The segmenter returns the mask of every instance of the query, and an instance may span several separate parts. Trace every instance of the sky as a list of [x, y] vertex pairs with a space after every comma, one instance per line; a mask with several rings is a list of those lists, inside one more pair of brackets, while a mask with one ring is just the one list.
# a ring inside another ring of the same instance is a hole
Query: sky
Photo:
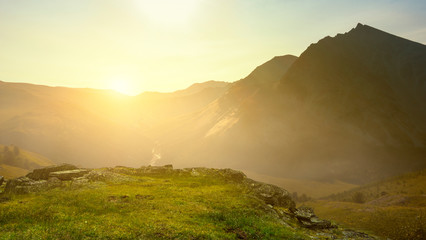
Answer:
[[305, 0], [122, 0], [0, 0], [0, 81], [21, 82], [45, 85], [84, 88], [112, 89], [132, 95], [147, 91], [168, 92], [185, 88], [194, 83], [212, 80], [232, 82], [245, 77], [257, 66], [276, 56], [288, 54], [299, 56], [308, 46], [324, 37], [346, 32], [355, 27], [359, 22], [426, 45], [426, 1], [364, 0], [351, 1]]

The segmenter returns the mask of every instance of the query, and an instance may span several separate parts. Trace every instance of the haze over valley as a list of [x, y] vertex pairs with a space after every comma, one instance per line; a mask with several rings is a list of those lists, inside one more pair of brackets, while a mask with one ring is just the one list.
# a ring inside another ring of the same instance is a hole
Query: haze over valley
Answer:
[[361, 1], [356, 6], [348, 2], [314, 1], [245, 1], [171, 0], [105, 1], [101, 4], [77, 0], [72, 2], [30, 2], [21, 5], [15, 2], [0, 2], [0, 119], [0, 239], [394, 239], [410, 239], [421, 240], [426, 238], [426, 47], [425, 4], [419, 1]]

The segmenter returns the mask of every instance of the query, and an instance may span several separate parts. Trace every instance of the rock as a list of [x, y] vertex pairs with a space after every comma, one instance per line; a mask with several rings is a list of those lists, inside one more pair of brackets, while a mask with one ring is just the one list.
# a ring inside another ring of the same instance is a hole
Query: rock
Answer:
[[4, 177], [2, 176], [0, 176], [0, 187], [2, 185], [4, 181]]
[[230, 169], [220, 169], [219, 171], [222, 176], [227, 179], [238, 183], [243, 182], [243, 181], [246, 177], [246, 175], [241, 171]]
[[139, 170], [140, 173], [145, 174], [163, 174], [172, 173], [173, 171], [173, 167], [170, 163], [169, 165], [159, 166], [153, 166], [141, 167]]
[[200, 174], [196, 169], [192, 169], [191, 172], [191, 176], [196, 176], [194, 177], [200, 176]]
[[39, 169], [32, 170], [34, 171], [30, 173], [25, 176], [33, 180], [46, 180], [49, 178], [49, 174], [53, 172], [63, 171], [79, 169], [75, 166], [70, 164], [64, 164], [60, 165], [52, 166], [48, 167]]
[[108, 170], [93, 170], [88, 173], [89, 174], [84, 175], [84, 178], [88, 179], [90, 181], [112, 182], [117, 182], [115, 183], [123, 182], [127, 182], [134, 181], [134, 178], [120, 174], [112, 172]]
[[343, 235], [347, 238], [351, 239], [355, 238], [356, 239], [370, 240], [374, 240], [376, 238], [369, 236], [370, 235], [364, 233], [351, 230], [347, 229], [346, 228], [343, 232], [342, 230]]
[[254, 194], [257, 197], [263, 200], [267, 204], [274, 206], [280, 207], [284, 207], [290, 209], [295, 209], [295, 203], [292, 199], [289, 192], [277, 186], [271, 184], [261, 183], [247, 178], [245, 182]]
[[49, 173], [49, 177], [53, 177], [57, 178], [62, 181], [68, 181], [73, 179], [74, 178], [82, 177], [83, 176], [88, 173], [89, 173], [89, 170], [85, 169], [74, 169], [76, 170], [58, 171], [57, 171]]
[[308, 207], [299, 207], [301, 208], [297, 209], [293, 212], [295, 216], [302, 225], [307, 228], [316, 229], [326, 229], [335, 228], [335, 226], [331, 224], [331, 222], [327, 220], [322, 220], [317, 217], [314, 213], [313, 209]]
[[38, 192], [49, 189], [49, 185], [48, 181], [44, 180], [35, 181], [27, 177], [21, 177], [19, 178], [13, 179], [8, 181], [5, 188], [5, 193], [8, 194], [12, 193], [13, 194], [22, 194], [34, 192]]
[[62, 186], [62, 181], [58, 178], [54, 177], [50, 177], [47, 181], [49, 187], [51, 188], [58, 187]]

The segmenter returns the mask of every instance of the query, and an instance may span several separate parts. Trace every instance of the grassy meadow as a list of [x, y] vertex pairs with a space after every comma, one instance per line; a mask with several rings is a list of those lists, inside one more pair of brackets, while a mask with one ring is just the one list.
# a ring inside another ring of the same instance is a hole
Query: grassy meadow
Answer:
[[284, 226], [275, 218], [266, 212], [261, 201], [246, 193], [244, 188], [240, 185], [208, 176], [202, 177], [180, 176], [146, 177], [130, 176], [135, 180], [127, 183], [111, 183], [95, 182], [85, 187], [75, 187], [70, 184], [62, 188], [35, 194], [9, 196], [11, 200], [0, 203], [0, 239], [308, 239], [303, 231]]

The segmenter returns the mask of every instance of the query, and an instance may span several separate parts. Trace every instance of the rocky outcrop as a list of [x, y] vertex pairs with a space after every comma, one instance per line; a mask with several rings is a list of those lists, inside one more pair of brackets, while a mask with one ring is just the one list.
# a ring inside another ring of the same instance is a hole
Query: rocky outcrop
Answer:
[[[134, 180], [134, 178], [122, 174], [116, 173], [111, 169], [106, 169], [108, 170], [93, 170], [91, 171], [83, 177], [82, 178], [84, 178], [88, 180], [93, 182], [97, 181], [104, 182], [113, 182], [117, 183], [124, 182], [128, 182]], [[82, 179], [80, 178], [77, 180], [82, 181]]]
[[289, 192], [275, 185], [258, 182], [248, 178], [245, 182], [249, 189], [253, 192], [255, 196], [262, 200], [267, 204], [278, 207], [282, 207], [287, 208], [292, 210], [295, 209], [296, 204], [292, 199]]
[[50, 173], [55, 172], [72, 170], [79, 169], [75, 166], [70, 164], [61, 164], [63, 165], [59, 165], [32, 170], [34, 171], [26, 175], [29, 178], [33, 180], [48, 180]]
[[297, 209], [296, 208], [293, 212], [295, 216], [302, 225], [303, 226], [307, 228], [316, 229], [327, 229], [337, 227], [333, 225], [332, 225], [330, 221], [326, 220], [322, 220], [317, 217], [314, 213], [313, 209], [308, 207], [301, 207]]
[[62, 182], [55, 179], [43, 180], [34, 180], [30, 178], [26, 177], [22, 177], [14, 179], [8, 181], [5, 188], [4, 192], [7, 194], [23, 194], [43, 191], [63, 185], [62, 184]]
[[49, 173], [49, 177], [53, 177], [58, 179], [62, 181], [69, 181], [75, 178], [81, 177], [90, 172], [89, 170], [85, 169], [74, 169], [76, 170], [58, 171]]
[[173, 171], [173, 167], [170, 163], [169, 165], [159, 166], [152, 166], [142, 167], [138, 169], [138, 172], [141, 174], [163, 174], [172, 173]]
[[9, 194], [23, 194], [44, 191], [49, 189], [63, 186], [63, 181], [69, 181], [82, 176], [89, 173], [90, 171], [86, 169], [79, 169], [75, 166], [70, 164], [63, 164], [61, 165], [53, 166], [34, 170], [30, 173], [23, 177], [12, 179], [8, 181], [5, 188], [4, 193]]
[[219, 169], [209, 168], [200, 167], [196, 168], [190, 168], [178, 169], [174, 170], [176, 173], [181, 174], [188, 174], [192, 176], [198, 177], [205, 176], [213, 176], [225, 179], [234, 182], [238, 183], [242, 183], [247, 177], [244, 173], [240, 171], [227, 168], [225, 169]]

